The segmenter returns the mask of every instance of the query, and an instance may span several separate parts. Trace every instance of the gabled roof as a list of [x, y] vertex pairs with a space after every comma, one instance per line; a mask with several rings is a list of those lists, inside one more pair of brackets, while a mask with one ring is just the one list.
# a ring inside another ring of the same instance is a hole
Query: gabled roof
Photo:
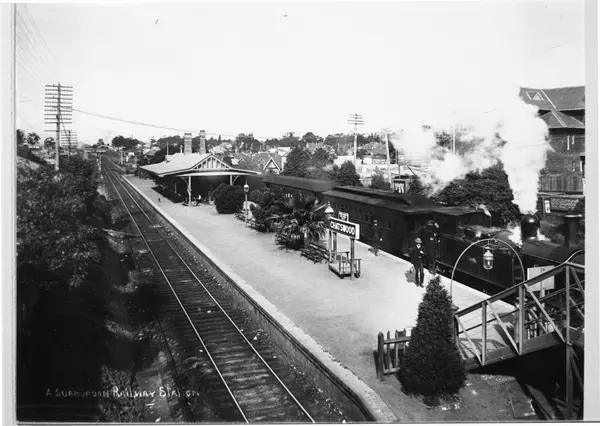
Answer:
[[570, 116], [560, 112], [552, 110], [541, 116], [541, 117], [547, 124], [549, 129], [560, 129], [564, 128], [577, 129], [585, 129], [584, 124], [578, 120]]
[[585, 86], [577, 86], [575, 87], [570, 87], [547, 89], [525, 88], [521, 88], [519, 95], [524, 102], [537, 106], [541, 110], [549, 111], [553, 110], [557, 111], [576, 110], [585, 110]]
[[167, 157], [170, 157], [169, 161], [164, 161], [160, 163], [143, 166], [140, 168], [152, 174], [163, 176], [189, 171], [198, 165], [204, 160], [214, 155], [206, 153], [204, 154], [194, 153], [190, 154], [178, 153]]
[[274, 164], [276, 168], [280, 171], [282, 170], [281, 161], [281, 157], [279, 157], [279, 161], [278, 162], [272, 157], [270, 157], [266, 163], [265, 165], [264, 163], [263, 171], [266, 170], [269, 165], [270, 164]]

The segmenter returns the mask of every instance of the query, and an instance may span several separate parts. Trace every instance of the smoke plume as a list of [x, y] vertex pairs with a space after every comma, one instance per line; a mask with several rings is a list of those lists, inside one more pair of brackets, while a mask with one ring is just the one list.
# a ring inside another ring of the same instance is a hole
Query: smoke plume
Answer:
[[[469, 172], [481, 171], [502, 161], [514, 196], [514, 203], [518, 205], [522, 213], [534, 212], [536, 208], [539, 172], [544, 166], [549, 145], [546, 139], [547, 127], [544, 121], [537, 116], [537, 108], [520, 100], [518, 87], [496, 87], [492, 89], [470, 88], [462, 87], [453, 94], [445, 92], [443, 97], [432, 96], [431, 102], [434, 106], [429, 112], [430, 117], [424, 123], [422, 115], [418, 120], [411, 120], [409, 115], [403, 119], [403, 126], [389, 138], [398, 151], [406, 156], [406, 160], [415, 164], [424, 163], [429, 165], [422, 179], [433, 189], [429, 195], [435, 195], [454, 179], [462, 178]], [[452, 134], [454, 125], [460, 125], [460, 131], [456, 133], [456, 154], [452, 153], [451, 147], [441, 147], [436, 144], [436, 132]]]

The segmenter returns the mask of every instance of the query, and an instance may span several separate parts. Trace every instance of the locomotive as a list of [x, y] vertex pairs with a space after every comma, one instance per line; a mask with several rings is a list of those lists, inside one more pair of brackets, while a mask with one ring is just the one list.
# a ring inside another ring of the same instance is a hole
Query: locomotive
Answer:
[[[526, 215], [522, 218], [519, 236], [510, 230], [491, 226], [489, 213], [483, 208], [441, 206], [424, 197], [363, 188], [342, 186], [323, 192], [323, 200], [330, 203], [334, 210], [348, 213], [350, 221], [360, 224], [360, 240], [368, 244], [372, 233], [372, 223], [377, 220], [382, 241], [380, 246], [382, 250], [407, 258], [416, 237], [420, 237], [431, 260], [444, 271], [449, 272], [456, 266], [457, 271], [479, 279], [499, 289], [505, 289], [527, 278], [527, 270], [534, 267], [559, 265], [567, 260], [584, 265], [584, 252], [577, 247], [576, 235], [578, 223], [578, 216], [565, 216], [565, 244], [561, 245], [538, 238], [539, 221], [534, 215]], [[483, 267], [483, 254], [489, 249], [494, 257], [494, 267], [488, 270]], [[465, 253], [458, 264], [455, 263], [463, 251], [473, 243], [485, 239], [501, 240], [504, 244], [492, 241], [488, 244], [474, 245]]]
[[[565, 241], [563, 245], [540, 239], [538, 235], [540, 223], [538, 217], [528, 214], [523, 216], [520, 227], [520, 236], [511, 230], [481, 225], [468, 225], [452, 233], [437, 222], [429, 223], [421, 230], [420, 237], [427, 243], [431, 244], [429, 252], [435, 257], [438, 265], [447, 272], [453, 269], [477, 278], [502, 289], [507, 288], [528, 278], [527, 273], [528, 269], [544, 266], [556, 266], [567, 261], [584, 265], [584, 251], [578, 247], [576, 239], [578, 216], [571, 215], [565, 216]], [[483, 267], [483, 256], [486, 250], [491, 251], [494, 257], [492, 269], [488, 270]], [[473, 243], [487, 239], [495, 239], [489, 242], [473, 245], [456, 264], [459, 255]], [[437, 219], [443, 223], [444, 218], [442, 213], [436, 212]], [[504, 243], [496, 243], [494, 240], [499, 240]]]

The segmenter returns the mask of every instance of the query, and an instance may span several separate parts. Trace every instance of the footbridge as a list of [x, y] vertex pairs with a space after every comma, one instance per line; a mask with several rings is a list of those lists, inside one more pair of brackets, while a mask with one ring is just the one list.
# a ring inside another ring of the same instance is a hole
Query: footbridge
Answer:
[[568, 418], [573, 418], [573, 394], [575, 381], [583, 394], [583, 373], [577, 365], [583, 365], [578, 357], [583, 357], [583, 352], [575, 349], [584, 347], [585, 303], [585, 267], [568, 261], [533, 278], [516, 285], [474, 305], [456, 313], [457, 342], [468, 371], [518, 357], [552, 347], [563, 347], [566, 353], [565, 378], [566, 414]]

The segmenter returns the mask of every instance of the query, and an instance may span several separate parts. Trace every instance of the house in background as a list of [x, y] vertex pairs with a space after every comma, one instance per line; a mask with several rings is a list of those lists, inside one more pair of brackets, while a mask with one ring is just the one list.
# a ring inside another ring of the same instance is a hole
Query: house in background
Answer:
[[539, 188], [539, 200], [542, 214], [562, 215], [572, 210], [580, 199], [584, 197], [583, 168], [584, 155], [580, 155], [585, 151], [585, 86], [546, 89], [521, 88], [520, 96], [523, 101], [538, 108], [539, 117], [547, 124], [549, 142], [554, 151], [547, 153], [546, 166], [540, 177]]
[[539, 108], [539, 117], [548, 124], [550, 144], [557, 152], [577, 152], [584, 151], [585, 143], [585, 86], [548, 89], [521, 88], [520, 96], [523, 101]]

